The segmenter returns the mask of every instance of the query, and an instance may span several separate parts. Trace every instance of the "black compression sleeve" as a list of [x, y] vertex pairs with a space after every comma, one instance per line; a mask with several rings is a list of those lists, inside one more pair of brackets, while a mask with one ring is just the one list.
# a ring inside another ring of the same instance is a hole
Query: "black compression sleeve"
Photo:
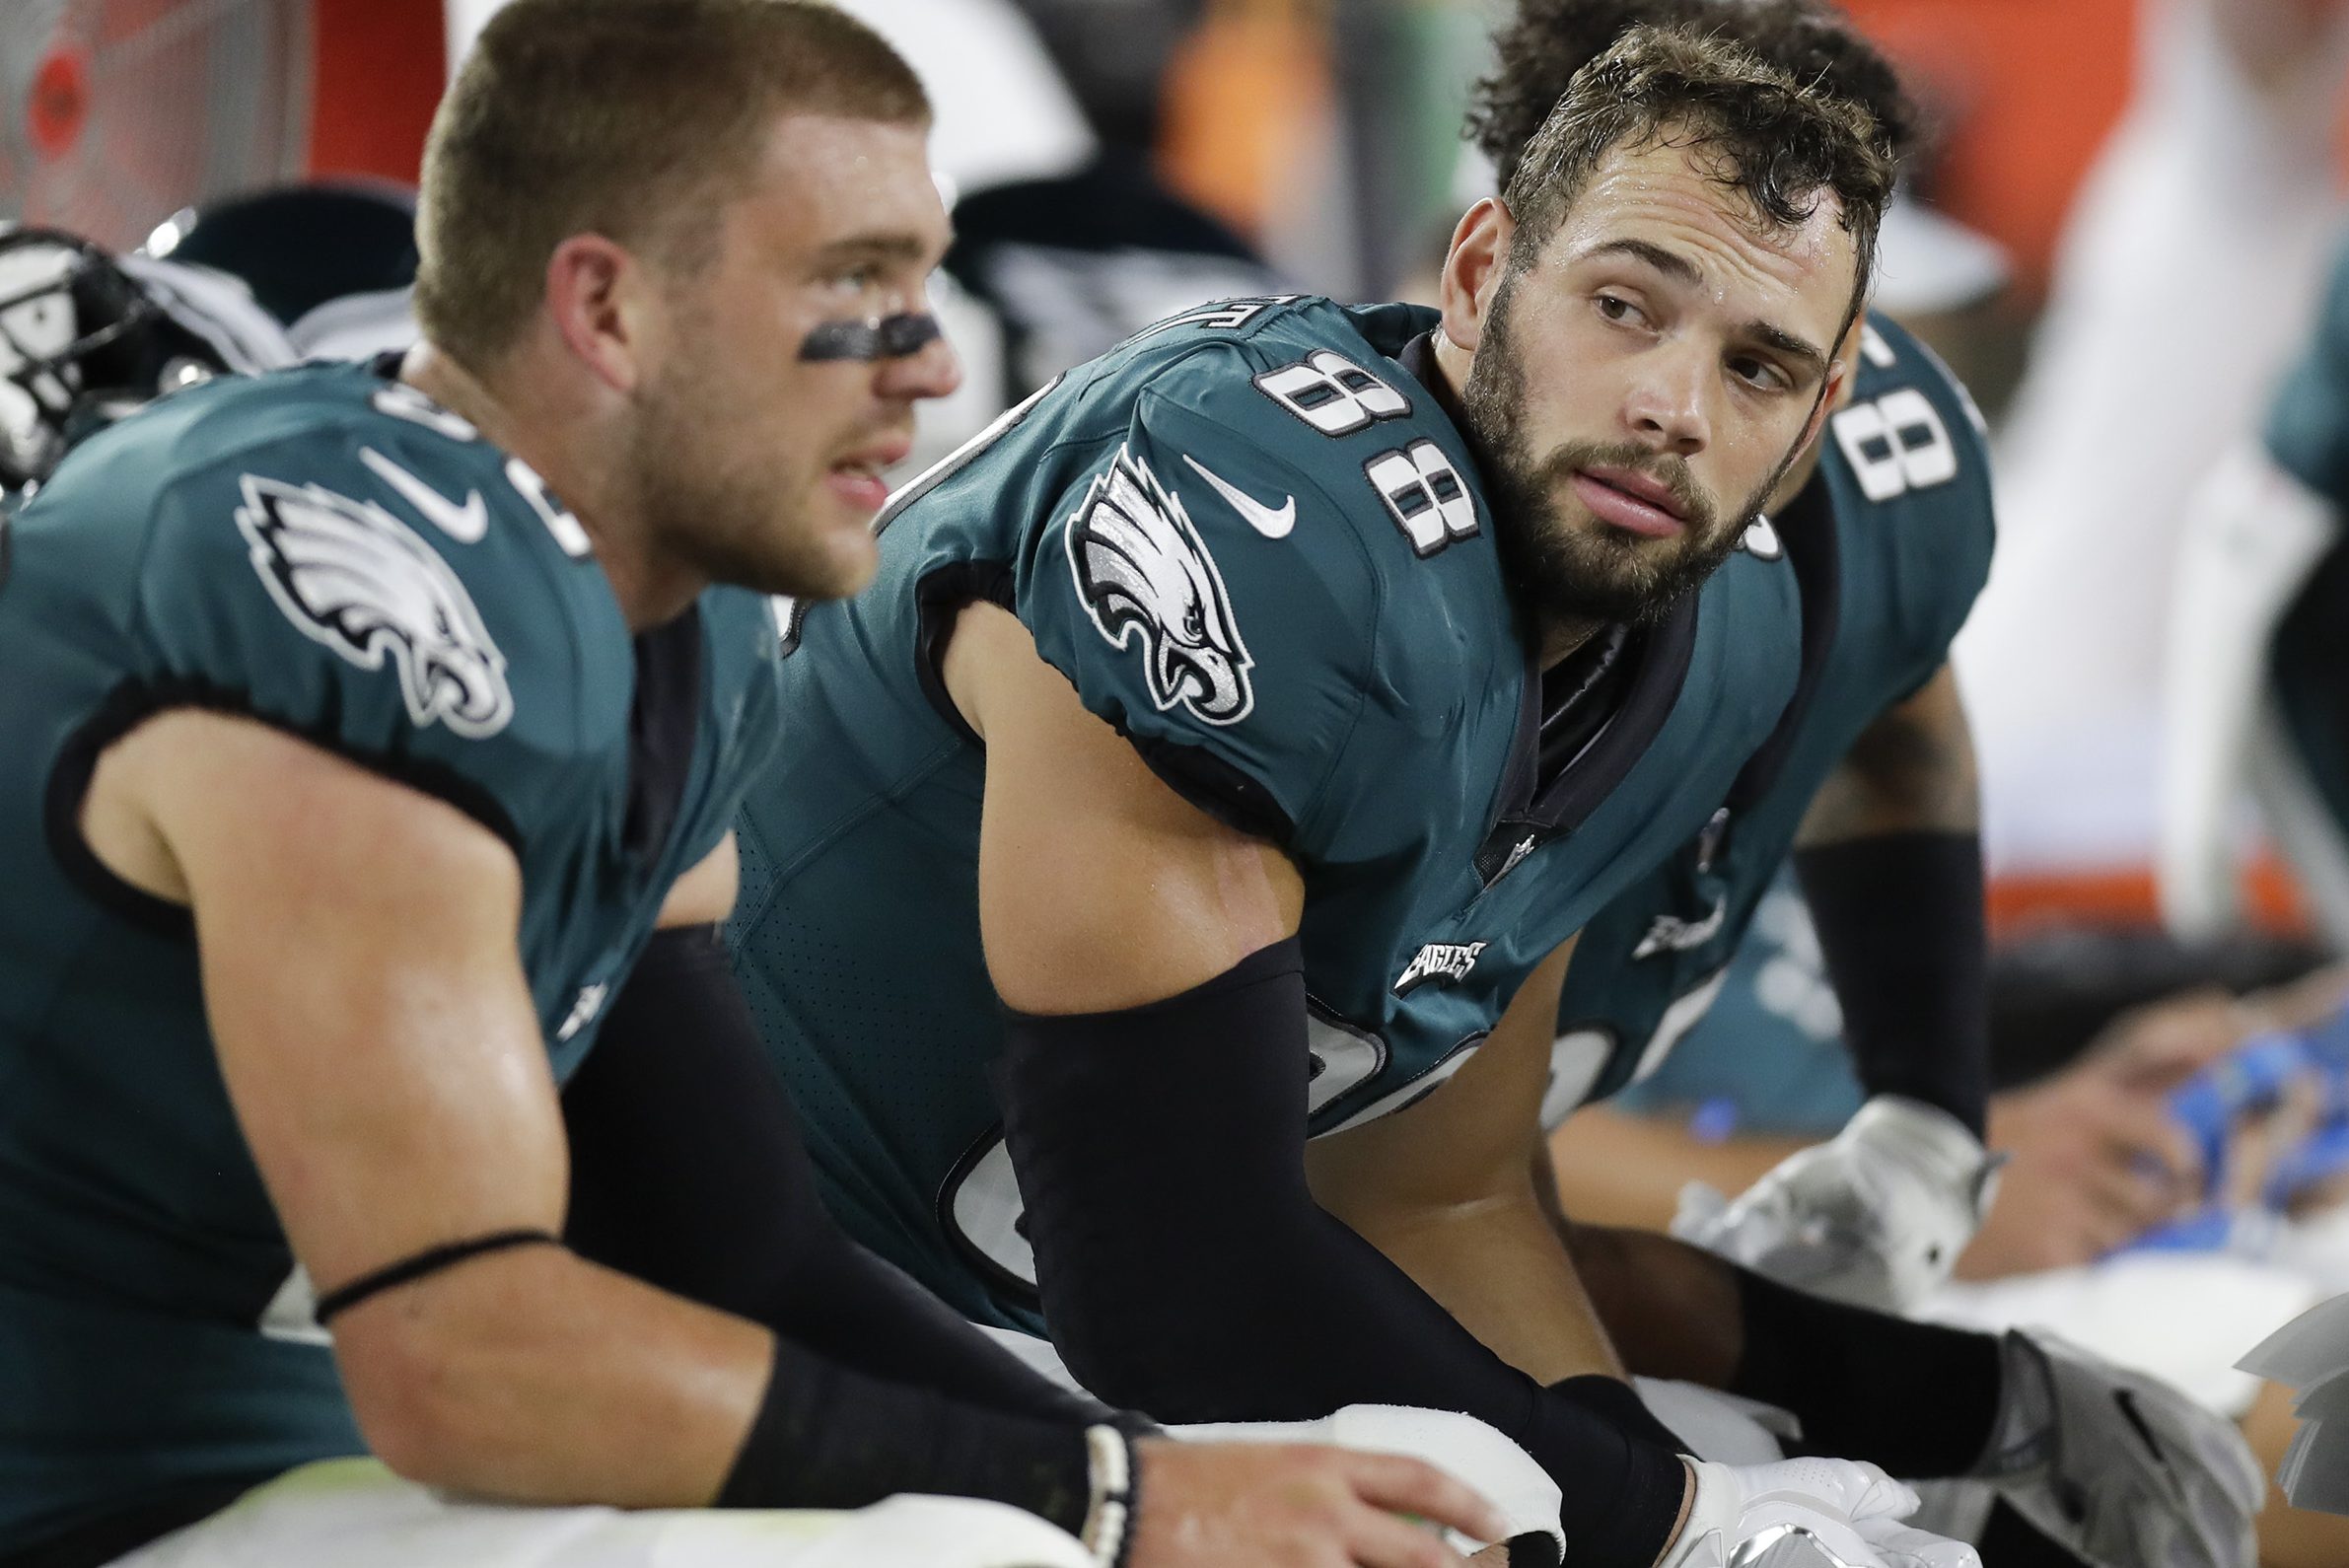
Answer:
[[1967, 1474], [1988, 1449], [2000, 1402], [2002, 1366], [1998, 1337], [1901, 1319], [1815, 1297], [1738, 1268], [1744, 1349], [1730, 1390], [1788, 1409], [1802, 1421], [1802, 1452], [1875, 1461], [1898, 1477], [1932, 1479]]
[[1291, 938], [1189, 993], [1123, 1013], [1063, 1017], [1011, 1014], [997, 1079], [1048, 1321], [1069, 1368], [1095, 1391], [1167, 1420], [1313, 1419], [1351, 1402], [1387, 1402], [1466, 1411], [1514, 1438], [1561, 1483], [1570, 1563], [1648, 1568], [1673, 1531], [1685, 1477], [1676, 1456], [1632, 1438], [1574, 1398], [1551, 1393], [1493, 1355], [1380, 1252], [1315, 1203], [1303, 1175], [1309, 1080], [1305, 994], [1298, 944]]
[[1657, 1417], [1630, 1383], [1607, 1375], [1580, 1375], [1550, 1386], [1551, 1395], [1579, 1403], [1622, 1431], [1666, 1451], [1686, 1455], [1694, 1453], [1690, 1446]]
[[709, 927], [657, 933], [615, 1001], [590, 1055], [563, 1091], [572, 1166], [572, 1192], [565, 1240], [581, 1254], [666, 1290], [759, 1322], [803, 1346], [867, 1373], [989, 1407], [1068, 1424], [1105, 1420], [1107, 1412], [1037, 1376], [890, 1265], [850, 1242], [825, 1210], [784, 1087], [761, 1047], [723, 945]]
[[1844, 1018], [1844, 1035], [1860, 1080], [1870, 1093], [1900, 1095], [1938, 1106], [1958, 1117], [1979, 1137], [1984, 1131], [1988, 1086], [1987, 938], [1980, 840], [1974, 832], [1915, 831], [1858, 837], [1797, 851], [1795, 864]]
[[720, 1508], [858, 1509], [903, 1492], [939, 1493], [1004, 1502], [1035, 1514], [1075, 1534], [1083, 1529], [1091, 1500], [1091, 1464], [1085, 1428], [961, 1404], [933, 1390], [867, 1377], [779, 1339], [766, 1395], [716, 1502]]

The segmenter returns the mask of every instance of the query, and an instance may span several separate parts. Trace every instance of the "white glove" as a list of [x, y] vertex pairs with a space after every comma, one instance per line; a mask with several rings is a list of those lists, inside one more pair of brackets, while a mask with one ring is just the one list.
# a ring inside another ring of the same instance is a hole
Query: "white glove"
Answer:
[[1987, 1457], [1976, 1469], [2030, 1525], [2097, 1568], [2252, 1568], [2257, 1556], [2252, 1522], [2266, 1495], [2262, 1470], [2235, 1426], [2156, 1379], [2115, 1366], [2048, 1333], [2009, 1331], [2002, 1341], [2002, 1404]]
[[1901, 1521], [1919, 1506], [1918, 1496], [1873, 1463], [1807, 1458], [1744, 1467], [1691, 1460], [1696, 1491], [1686, 1522], [1657, 1568], [1982, 1568], [1973, 1547], [1906, 1528]]
[[1672, 1234], [1797, 1288], [1856, 1305], [1905, 1315], [1948, 1278], [1958, 1254], [1974, 1235], [1994, 1195], [1997, 1163], [1963, 1123], [1937, 1107], [1899, 1096], [1870, 1098], [1835, 1139], [1786, 1158], [1732, 1203], [1701, 1182], [1684, 1188]]

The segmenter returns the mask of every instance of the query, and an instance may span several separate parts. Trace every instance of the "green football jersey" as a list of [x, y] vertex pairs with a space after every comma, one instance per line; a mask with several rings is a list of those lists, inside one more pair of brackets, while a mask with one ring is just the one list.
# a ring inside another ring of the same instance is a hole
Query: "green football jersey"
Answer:
[[[207, 1497], [313, 1460], [363, 1452], [308, 1292], [234, 1117], [206, 1026], [190, 916], [110, 877], [79, 837], [77, 808], [101, 750], [150, 713], [189, 705], [254, 717], [458, 806], [507, 841], [523, 869], [522, 959], [557, 1077], [576, 1068], [676, 877], [723, 839], [748, 773], [773, 749], [777, 625], [766, 600], [739, 590], [710, 591], [678, 621], [633, 640], [583, 531], [532, 472], [409, 388], [353, 364], [214, 382], [174, 396], [89, 440], [8, 524], [0, 611], [0, 1554], [92, 1521]], [[638, 675], [677, 700], [638, 710]]]
[[1305, 880], [1301, 941], [1311, 1004], [1312, 1129], [1320, 1133], [1394, 1111], [1425, 1095], [1467, 1061], [1529, 971], [1629, 881], [1703, 823], [1793, 692], [1799, 659], [1795, 582], [1767, 525], [1756, 526], [1708, 588], [1627, 641], [1620, 707], [1568, 767], [1539, 767], [1543, 686], [1505, 586], [1475, 466], [1429, 385], [1430, 311], [1275, 297], [1225, 303], [1172, 319], [1041, 392], [906, 490], [884, 517], [879, 581], [859, 599], [804, 611], [782, 669], [786, 719], [799, 742], [755, 787], [741, 818], [746, 879], [734, 930], [739, 971], [804, 1118], [830, 1203], [854, 1233], [976, 1319], [1035, 1329], [1033, 1263], [986, 1072], [1003, 1036], [981, 948], [975, 893], [984, 757], [938, 681], [939, 638], [962, 604], [987, 600], [1014, 611], [1090, 710], [1117, 728], [1170, 786], [1231, 823], [1283, 846]]
[[1553, 1125], [1578, 1106], [1646, 1076], [1711, 1005], [1758, 904], [1776, 878], [1816, 790], [1867, 727], [1936, 673], [1986, 579], [1995, 535], [1990, 476], [1981, 419], [1967, 393], [1932, 352], [1893, 322], [1877, 316], [1865, 330], [1853, 400], [1829, 421], [1816, 473], [1777, 522], [1802, 592], [1804, 656], [1801, 683], [1783, 723], [1744, 770], [1717, 815], [1606, 907], [1586, 929], [1567, 976], [1544, 1114]]
[[[2337, 541], [2315, 568], [2277, 626], [2270, 646], [2269, 677], [2283, 730], [2306, 768], [2311, 784], [2334, 822], [2349, 834], [2349, 689], [2340, 677], [2349, 661], [2349, 545]], [[2337, 257], [2312, 340], [2279, 389], [2265, 425], [2265, 444], [2274, 461], [2344, 515], [2349, 517], [2349, 246]]]
[[2341, 506], [2349, 507], [2349, 245], [2338, 252], [2309, 344], [2279, 386], [2264, 426], [2264, 443], [2276, 461], [2316, 493]]

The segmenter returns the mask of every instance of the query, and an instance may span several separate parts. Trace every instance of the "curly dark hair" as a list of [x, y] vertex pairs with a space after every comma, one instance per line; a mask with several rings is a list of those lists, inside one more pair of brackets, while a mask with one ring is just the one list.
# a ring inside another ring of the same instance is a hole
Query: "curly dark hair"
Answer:
[[1508, 186], [1522, 153], [1577, 73], [1633, 27], [1644, 24], [1718, 35], [1735, 41], [1795, 80], [1856, 103], [1876, 117], [1895, 159], [1905, 159], [1921, 139], [1921, 114], [1890, 62], [1827, 0], [1518, 0], [1515, 18], [1495, 34], [1496, 67], [1473, 90], [1466, 124], [1467, 137], [1494, 162], [1500, 185]]
[[1522, 269], [1539, 253], [1608, 153], [1666, 143], [1694, 151], [1711, 177], [1744, 196], [1763, 223], [1787, 228], [1806, 222], [1826, 193], [1838, 199], [1840, 226], [1854, 239], [1859, 272], [1846, 325], [1857, 313], [1872, 276], [1878, 230], [1892, 188], [1895, 168], [1888, 139], [1865, 107], [1799, 81], [1719, 34], [1640, 26], [1632, 28], [1573, 78], [1568, 90], [1522, 150], [1502, 197], [1516, 223], [1509, 264]]

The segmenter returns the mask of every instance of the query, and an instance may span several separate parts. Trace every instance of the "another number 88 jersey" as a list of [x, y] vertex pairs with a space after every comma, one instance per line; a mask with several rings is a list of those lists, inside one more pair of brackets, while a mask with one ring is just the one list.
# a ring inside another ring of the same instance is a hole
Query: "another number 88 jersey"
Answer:
[[1852, 399], [1828, 421], [1815, 476], [1777, 520], [1802, 595], [1804, 645], [1801, 684], [1780, 725], [1747, 765], [1711, 821], [1612, 902], [1585, 931], [1566, 981], [1544, 1116], [1553, 1126], [1579, 1105], [1649, 1076], [1708, 1010], [1761, 900], [1780, 871], [1815, 794], [1865, 730], [1939, 671], [1987, 577], [1995, 532], [1989, 460], [1982, 419], [1965, 389], [1922, 342], [1886, 318], [1872, 316], [1866, 323]]
[[808, 607], [782, 670], [793, 747], [746, 803], [737, 968], [804, 1116], [829, 1202], [857, 1236], [973, 1316], [1032, 1327], [1032, 1266], [985, 1075], [1003, 1036], [977, 926], [976, 872], [985, 755], [943, 691], [937, 661], [956, 612], [974, 601], [1010, 608], [1077, 693], [1176, 794], [1287, 854], [1306, 884], [1300, 941], [1314, 1009], [1309, 1124], [1316, 1133], [1393, 1111], [1433, 1089], [1474, 1053], [1527, 974], [1622, 887], [1700, 824], [1794, 690], [1799, 625], [1791, 574], [1775, 548], [1736, 553], [1704, 591], [1630, 637], [1616, 715], [1557, 779], [1538, 778], [1541, 677], [1505, 582], [1469, 448], [1432, 391], [1431, 311], [1306, 300], [1234, 301], [1171, 320], [1049, 388], [896, 499], [884, 519], [878, 581], [855, 602]]

